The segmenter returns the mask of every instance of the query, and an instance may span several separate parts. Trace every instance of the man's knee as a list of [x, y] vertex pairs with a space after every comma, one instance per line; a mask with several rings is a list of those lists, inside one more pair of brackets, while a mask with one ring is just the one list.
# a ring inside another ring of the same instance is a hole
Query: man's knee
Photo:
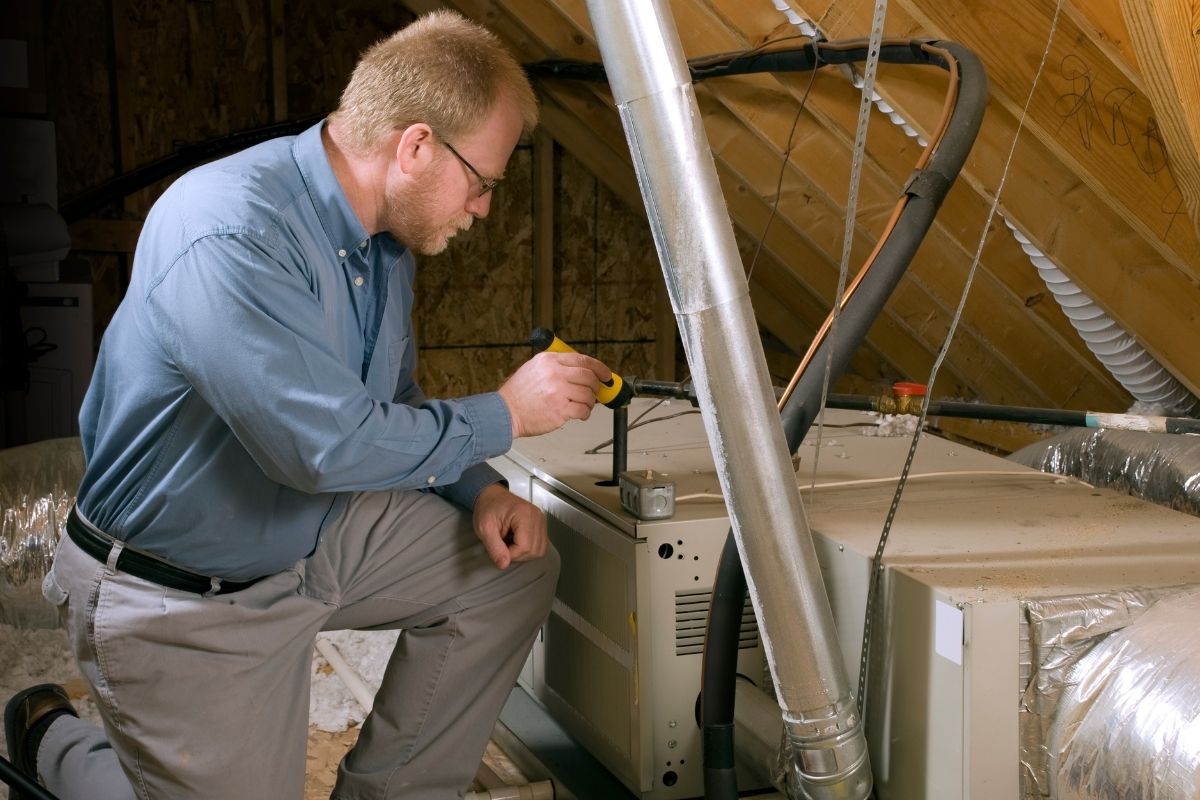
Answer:
[[535, 608], [540, 616], [545, 616], [554, 597], [561, 564], [560, 557], [553, 545], [549, 544], [546, 552], [542, 557], [514, 564], [509, 568], [510, 572], [521, 575], [522, 593], [527, 596], [531, 606]]
[[546, 552], [542, 559], [544, 569], [547, 580], [552, 584], [556, 584], [559, 574], [561, 566], [561, 561], [559, 553], [553, 545], [548, 543]]

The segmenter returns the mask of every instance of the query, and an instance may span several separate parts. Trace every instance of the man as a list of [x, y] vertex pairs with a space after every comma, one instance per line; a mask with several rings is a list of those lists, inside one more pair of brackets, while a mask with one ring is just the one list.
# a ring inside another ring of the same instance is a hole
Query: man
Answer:
[[507, 451], [514, 436], [538, 435], [590, 414], [598, 382], [611, 374], [599, 361], [577, 354], [540, 354], [522, 366], [498, 391], [449, 401], [426, 399], [414, 381], [415, 350], [410, 321], [415, 251], [431, 255], [489, 211], [492, 193], [521, 134], [536, 125], [536, 103], [523, 71], [490, 33], [449, 12], [426, 16], [364, 53], [334, 115], [297, 137], [269, 142], [187, 174], [170, 187], [148, 215], [136, 256], [131, 287], [106, 333], [80, 422], [87, 469], [44, 593], [67, 609], [69, 637], [104, 720], [103, 733], [78, 719], [58, 686], [33, 687], [10, 700], [5, 717], [13, 761], [62, 798], [299, 798], [303, 792], [311, 644], [320, 629], [403, 628], [359, 742], [339, 766], [336, 798], [444, 798], [458, 796], [472, 779], [491, 729], [552, 598], [558, 567], [540, 511], [508, 492], [484, 460]]

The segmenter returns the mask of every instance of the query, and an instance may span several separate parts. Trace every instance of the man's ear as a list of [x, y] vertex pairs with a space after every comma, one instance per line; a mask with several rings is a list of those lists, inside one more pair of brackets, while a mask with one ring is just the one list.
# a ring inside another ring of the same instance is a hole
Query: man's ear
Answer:
[[414, 174], [422, 171], [433, 161], [433, 147], [435, 143], [435, 138], [432, 130], [426, 123], [414, 123], [402, 130], [396, 142], [394, 157], [402, 172], [406, 174]]

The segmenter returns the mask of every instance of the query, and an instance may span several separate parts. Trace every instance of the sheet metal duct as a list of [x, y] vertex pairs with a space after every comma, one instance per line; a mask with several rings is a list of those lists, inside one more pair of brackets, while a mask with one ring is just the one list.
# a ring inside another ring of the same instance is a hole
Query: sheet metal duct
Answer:
[[709, 442], [727, 503], [787, 733], [795, 751], [794, 782], [811, 798], [864, 798], [870, 795], [872, 780], [865, 738], [844, 667], [811, 536], [803, 511], [749, 299], [748, 288], [678, 36], [667, 3], [662, 0], [588, 0], [589, 12], [625, 132], [700, 402]]

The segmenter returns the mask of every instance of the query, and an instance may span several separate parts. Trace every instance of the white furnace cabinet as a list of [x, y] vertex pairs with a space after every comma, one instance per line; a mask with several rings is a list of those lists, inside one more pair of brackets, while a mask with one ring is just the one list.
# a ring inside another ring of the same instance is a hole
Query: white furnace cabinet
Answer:
[[[1036, 724], [1023, 709], [1023, 697], [1042, 658], [1030, 633], [1028, 604], [1042, 599], [1107, 596], [1118, 592], [1200, 584], [1200, 519], [1068, 479], [1047, 475], [929, 435], [922, 439], [887, 547], [880, 605], [876, 611], [867, 698], [868, 737], [880, 800], [1042, 798], [1030, 749], [1036, 747]], [[675, 483], [676, 512], [669, 520], [639, 521], [622, 509], [612, 478], [611, 449], [588, 453], [611, 437], [611, 411], [597, 406], [590, 419], [543, 437], [519, 440], [510, 453], [491, 462], [509, 479], [511, 489], [544, 509], [563, 567], [551, 614], [520, 681], [568, 731], [636, 794], [649, 800], [700, 797], [703, 790], [700, 735], [695, 722], [705, 618], [718, 559], [729, 525], [701, 419], [693, 413], [630, 430], [628, 468], [663, 473]], [[863, 436], [865, 414], [828, 411], [819, 455], [814, 430], [801, 449], [797, 475], [851, 684], [856, 686], [869, 567], [910, 439]], [[771, 684], [750, 604], [746, 604], [738, 671], [769, 691]], [[689, 408], [677, 401], [656, 408], [646, 419], [667, 416]], [[631, 420], [651, 406], [639, 398], [629, 411]]]

